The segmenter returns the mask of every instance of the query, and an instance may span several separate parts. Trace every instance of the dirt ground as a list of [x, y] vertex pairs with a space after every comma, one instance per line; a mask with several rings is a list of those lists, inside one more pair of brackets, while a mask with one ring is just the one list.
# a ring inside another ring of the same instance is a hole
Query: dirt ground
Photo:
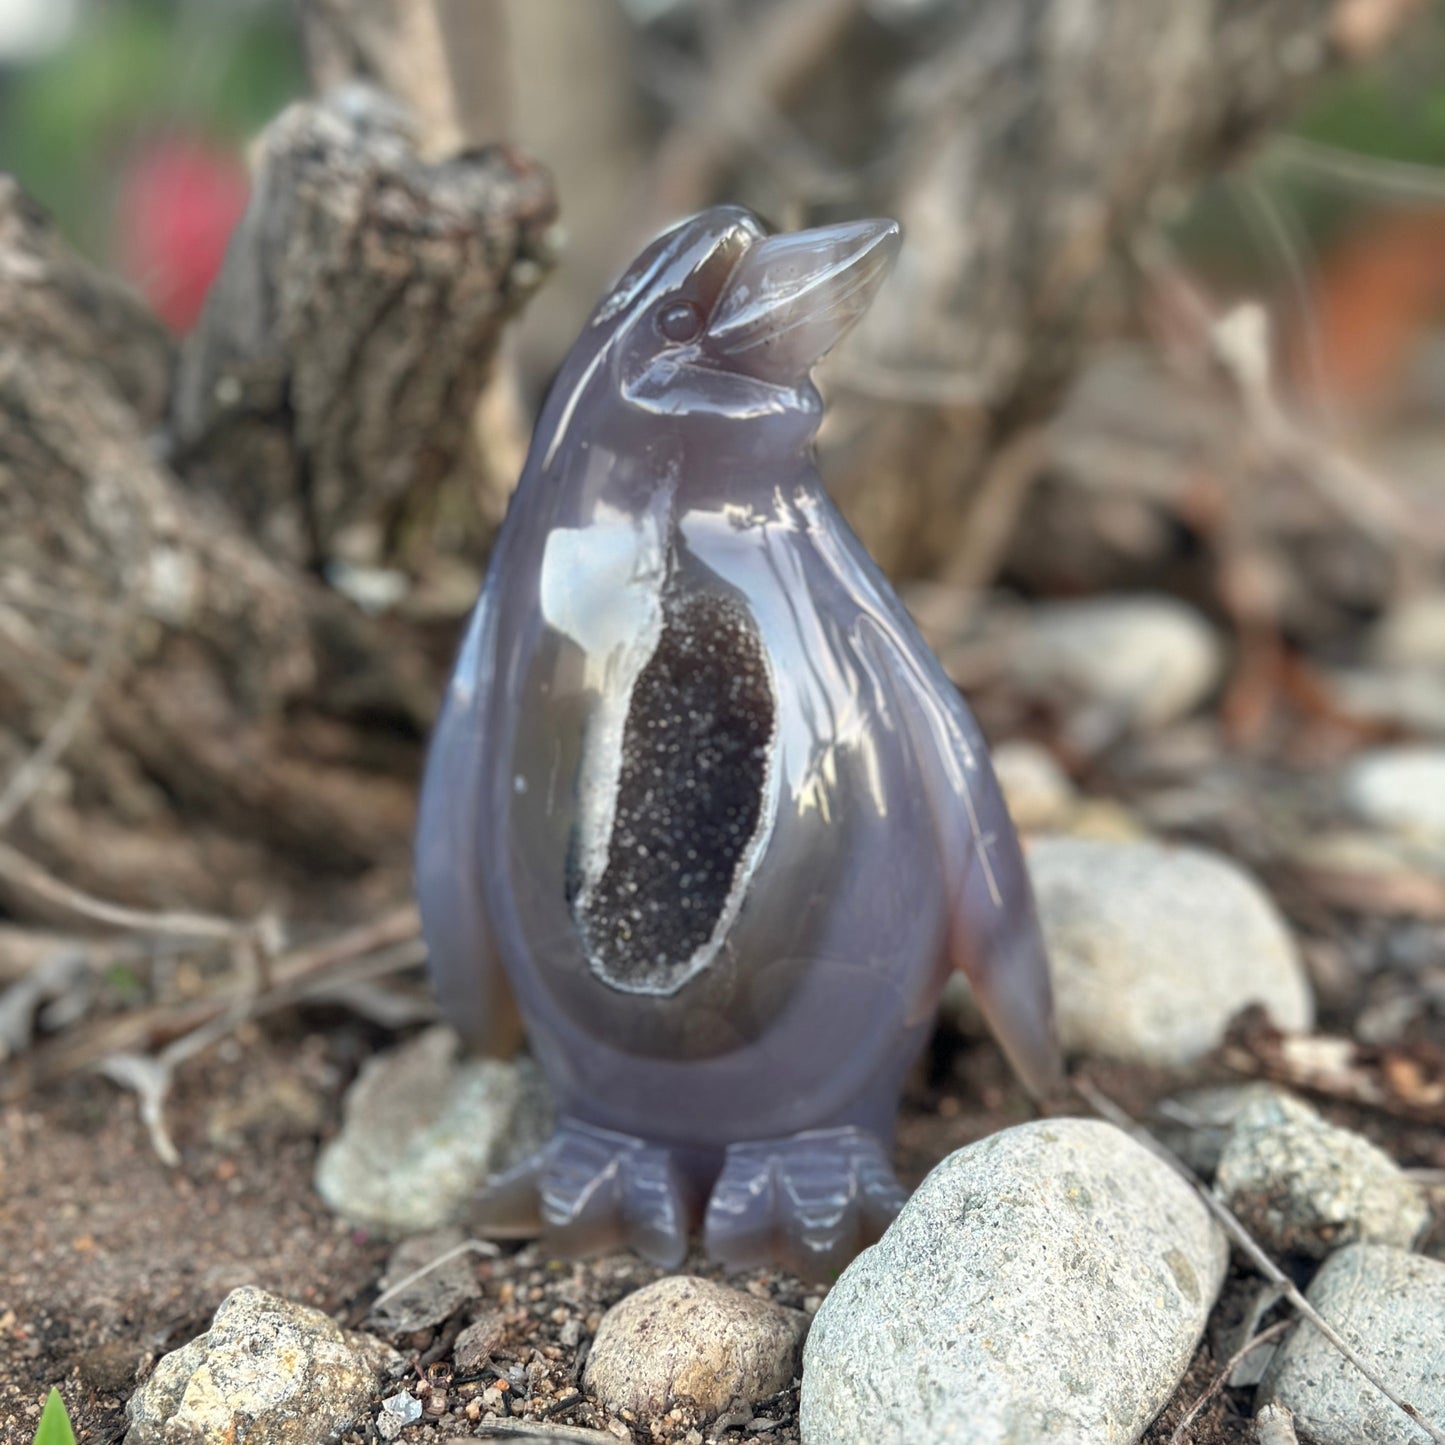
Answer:
[[[46, 1391], [58, 1382], [81, 1441], [108, 1445], [124, 1436], [124, 1401], [160, 1355], [200, 1333], [228, 1290], [249, 1282], [361, 1324], [389, 1248], [330, 1217], [311, 1187], [318, 1142], [338, 1128], [343, 1091], [364, 1059], [396, 1036], [333, 1010], [275, 1015], [263, 1031], [254, 1024], [182, 1069], [166, 1115], [182, 1161], [170, 1170], [155, 1156], [133, 1097], [99, 1077], [81, 1077], [9, 1107], [0, 1118], [0, 1445], [29, 1445]], [[534, 1248], [513, 1248], [476, 1264], [482, 1296], [440, 1327], [393, 1341], [418, 1369], [452, 1362], [452, 1343], [467, 1322], [486, 1316], [497, 1333], [489, 1369], [453, 1376], [446, 1418], [407, 1430], [407, 1441], [438, 1441], [473, 1430], [466, 1403], [576, 1428], [625, 1427], [636, 1441], [797, 1441], [797, 1391], [791, 1390], [718, 1428], [678, 1411], [658, 1422], [617, 1421], [582, 1398], [578, 1385], [588, 1343], [605, 1309], [661, 1272], [627, 1255], [578, 1264], [550, 1261]], [[913, 1183], [946, 1153], [1031, 1113], [994, 1050], [943, 1030], [917, 1072], [900, 1122], [897, 1161], [905, 1182]], [[1368, 1133], [1409, 1166], [1445, 1168], [1445, 1140], [1437, 1129], [1400, 1123], [1382, 1114], [1335, 1108], [1333, 1116]], [[1249, 1394], [1225, 1389], [1192, 1428], [1193, 1445], [1245, 1445]], [[1145, 1439], [1159, 1445], [1218, 1373], [1208, 1338], [1172, 1402]], [[1110, 1095], [1139, 1115], [1164, 1088], [1163, 1079], [1117, 1068], [1092, 1075]], [[785, 1275], [761, 1271], [738, 1280], [744, 1288], [796, 1309], [816, 1310], [820, 1291]], [[500, 1388], [499, 1371], [525, 1366], [526, 1388]], [[685, 1268], [708, 1276], [718, 1273], [695, 1257]], [[1445, 1252], [1438, 1226], [1432, 1248]]]

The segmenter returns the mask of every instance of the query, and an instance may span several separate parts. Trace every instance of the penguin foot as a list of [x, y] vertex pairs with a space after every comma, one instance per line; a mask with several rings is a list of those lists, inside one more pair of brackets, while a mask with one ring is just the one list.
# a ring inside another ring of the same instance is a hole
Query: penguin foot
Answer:
[[853, 1126], [803, 1132], [791, 1137], [734, 1144], [727, 1149], [723, 1167], [710, 1196], [705, 1219], [705, 1243], [708, 1256], [735, 1269], [778, 1263], [807, 1281], [831, 1282], [861, 1249], [877, 1240], [907, 1199], [894, 1174], [886, 1152], [875, 1136]]
[[481, 1234], [497, 1237], [528, 1237], [540, 1234], [545, 1245], [566, 1257], [580, 1258], [627, 1246], [652, 1263], [671, 1268], [679, 1264], [686, 1254], [690, 1213], [686, 1180], [668, 1148], [564, 1118], [547, 1144], [522, 1164], [488, 1182], [477, 1200], [472, 1217]]

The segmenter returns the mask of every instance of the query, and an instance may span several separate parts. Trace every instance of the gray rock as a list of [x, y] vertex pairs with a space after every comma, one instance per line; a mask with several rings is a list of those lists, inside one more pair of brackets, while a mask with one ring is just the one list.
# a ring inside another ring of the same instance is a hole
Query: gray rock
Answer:
[[327, 1315], [251, 1287], [241, 1287], [224, 1299], [207, 1332], [162, 1358], [151, 1377], [129, 1401], [126, 1445], [199, 1445], [244, 1438], [248, 1445], [312, 1445], [335, 1438], [369, 1412], [370, 1402], [384, 1374], [401, 1365], [400, 1355], [370, 1336], [340, 1329]]
[[690, 1403], [711, 1416], [739, 1397], [751, 1404], [778, 1392], [793, 1380], [807, 1317], [740, 1291], [697, 1278], [676, 1275], [658, 1281], [624, 1298], [603, 1317], [589, 1353], [583, 1379], [584, 1388], [612, 1410], [630, 1410], [645, 1416], [665, 1412], [675, 1404]]
[[1364, 669], [1340, 669], [1327, 671], [1326, 675], [1331, 692], [1349, 712], [1363, 719], [1390, 724], [1431, 737], [1445, 737], [1445, 669], [1434, 667], [1395, 671], [1383, 671]]
[[1039, 605], [1031, 609], [1029, 623], [1010, 658], [1010, 669], [1025, 689], [1073, 691], [1104, 707], [1131, 726], [1156, 727], [1186, 715], [1212, 691], [1221, 676], [1224, 655], [1213, 629], [1200, 615], [1182, 603], [1163, 595], [1142, 594]]
[[1262, 1004], [1281, 1029], [1303, 1032], [1313, 1024], [1313, 1002], [1298, 950], [1277, 909], [1257, 883], [1230, 860], [1204, 850], [1151, 843], [1044, 837], [1032, 844], [1027, 856], [1051, 960], [1059, 1034], [1066, 1050], [1160, 1067], [1185, 1066], [1219, 1045], [1230, 1020], [1249, 1004]]
[[970, 1445], [1017, 1445], [1021, 1442], [1124, 1445], [1137, 1440], [1172, 1392], [1192, 1357], [1224, 1275], [1228, 1247], [1200, 1198], [1168, 1165], [1114, 1126], [1090, 1120], [1054, 1119], [1010, 1128], [955, 1153], [932, 1171], [881, 1240], [848, 1268], [818, 1309], [804, 1354], [801, 1420], [804, 1445], [905, 1445], [944, 1440]]
[[460, 1057], [460, 1041], [449, 1028], [437, 1027], [368, 1063], [346, 1097], [342, 1132], [320, 1151], [315, 1186], [329, 1207], [346, 1219], [397, 1239], [460, 1221], [483, 1181], [538, 1148], [550, 1131], [551, 1106], [541, 1077], [530, 1063]]
[[1149, 1124], [1154, 1135], [1196, 1174], [1206, 1180], [1212, 1179], [1237, 1118], [1246, 1106], [1257, 1099], [1274, 1097], [1279, 1091], [1272, 1085], [1261, 1082], [1187, 1090], [1160, 1101], [1154, 1108]]
[[1346, 771], [1343, 786], [1346, 803], [1358, 818], [1382, 830], [1435, 843], [1445, 841], [1445, 747], [1416, 746], [1372, 750], [1355, 760]]
[[[1445, 1420], [1445, 1264], [1384, 1245], [1355, 1243], [1338, 1251], [1323, 1265], [1306, 1293], [1311, 1303], [1400, 1396], [1434, 1424]], [[1288, 1334], [1259, 1388], [1258, 1403], [1282, 1405], [1292, 1411], [1299, 1440], [1307, 1445], [1414, 1445], [1430, 1437], [1388, 1402], [1320, 1333], [1303, 1321]]]
[[[454, 1345], [453, 1356], [458, 1371], [467, 1374], [476, 1373], [490, 1358], [493, 1352], [501, 1343], [506, 1333], [506, 1321], [502, 1312], [493, 1310], [485, 1313], [461, 1332]], [[567, 1334], [567, 1325], [577, 1325], [575, 1319], [564, 1324], [562, 1334]], [[569, 1347], [575, 1348], [579, 1339], [573, 1339]]]
[[[469, 1301], [482, 1294], [476, 1275], [474, 1253], [461, 1247], [467, 1242], [461, 1230], [451, 1228], [415, 1236], [399, 1244], [391, 1254], [380, 1283], [381, 1291], [366, 1322], [371, 1327], [393, 1335], [409, 1334], [446, 1321]], [[393, 1294], [397, 1286], [425, 1268], [426, 1272]]]
[[419, 1420], [423, 1412], [421, 1401], [405, 1390], [384, 1400], [376, 1421], [377, 1434], [384, 1440], [390, 1441], [398, 1438], [407, 1426]]
[[1032, 742], [1015, 740], [1002, 743], [992, 752], [992, 762], [1015, 826], [1022, 831], [1039, 831], [1063, 828], [1077, 804], [1077, 794], [1071, 782], [1054, 758], [1045, 748]]
[[1431, 1215], [1424, 1196], [1387, 1155], [1357, 1133], [1330, 1125], [1305, 1103], [1281, 1091], [1273, 1091], [1250, 1100], [1238, 1114], [1217, 1166], [1214, 1190], [1266, 1247], [1278, 1252], [1322, 1260], [1341, 1245], [1364, 1241], [1408, 1247], [1426, 1227]]
[[1445, 591], [1421, 595], [1403, 603], [1390, 612], [1375, 629], [1370, 640], [1371, 659], [1378, 665], [1393, 670], [1445, 671]]

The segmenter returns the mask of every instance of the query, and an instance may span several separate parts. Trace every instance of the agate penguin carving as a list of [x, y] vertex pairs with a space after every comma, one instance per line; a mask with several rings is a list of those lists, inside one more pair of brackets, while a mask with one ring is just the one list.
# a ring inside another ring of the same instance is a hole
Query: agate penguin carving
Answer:
[[776, 1262], [812, 1279], [828, 1278], [886, 1226], [905, 1198], [887, 1157], [903, 1079], [925, 1040], [949, 969], [961, 969], [1014, 1068], [1033, 1091], [1047, 1088], [1057, 1068], [1045, 954], [1020, 849], [975, 721], [877, 568], [826, 497], [812, 455], [823, 406], [809, 370], [865, 311], [899, 248], [897, 225], [873, 220], [772, 236], [745, 210], [720, 207], [678, 225], [647, 248], [592, 316], [552, 387], [457, 662], [429, 755], [418, 826], [417, 885], [432, 974], [446, 1018], [485, 1046], [512, 995], [559, 1107], [557, 1133], [538, 1155], [486, 1189], [479, 1225], [496, 1234], [541, 1232], [554, 1250], [577, 1255], [625, 1244], [664, 1266], [678, 1264], [699, 1221], [709, 1255], [733, 1267]]

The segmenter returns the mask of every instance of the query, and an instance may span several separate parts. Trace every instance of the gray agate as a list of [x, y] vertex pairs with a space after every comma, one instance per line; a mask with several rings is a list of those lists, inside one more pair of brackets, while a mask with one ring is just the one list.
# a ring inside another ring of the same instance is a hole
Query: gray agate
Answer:
[[542, 1232], [553, 1249], [574, 1255], [626, 1244], [663, 1265], [678, 1264], [699, 1221], [709, 1255], [735, 1267], [773, 1262], [825, 1279], [884, 1229], [904, 1199], [888, 1159], [902, 1081], [925, 1040], [949, 970], [963, 969], [990, 1025], [1026, 1085], [1041, 1092], [1057, 1074], [1046, 960], [1019, 846], [975, 722], [879, 571], [824, 494], [812, 453], [822, 405], [809, 370], [864, 312], [898, 250], [898, 226], [875, 220], [770, 237], [747, 211], [723, 207], [685, 222], [652, 243], [596, 311], [557, 377], [471, 620], [429, 755], [418, 833], [417, 885], [434, 980], [446, 1017], [481, 1045], [496, 1038], [512, 996], [559, 1105], [557, 1134], [538, 1156], [485, 1191], [479, 1223], [495, 1234]]

